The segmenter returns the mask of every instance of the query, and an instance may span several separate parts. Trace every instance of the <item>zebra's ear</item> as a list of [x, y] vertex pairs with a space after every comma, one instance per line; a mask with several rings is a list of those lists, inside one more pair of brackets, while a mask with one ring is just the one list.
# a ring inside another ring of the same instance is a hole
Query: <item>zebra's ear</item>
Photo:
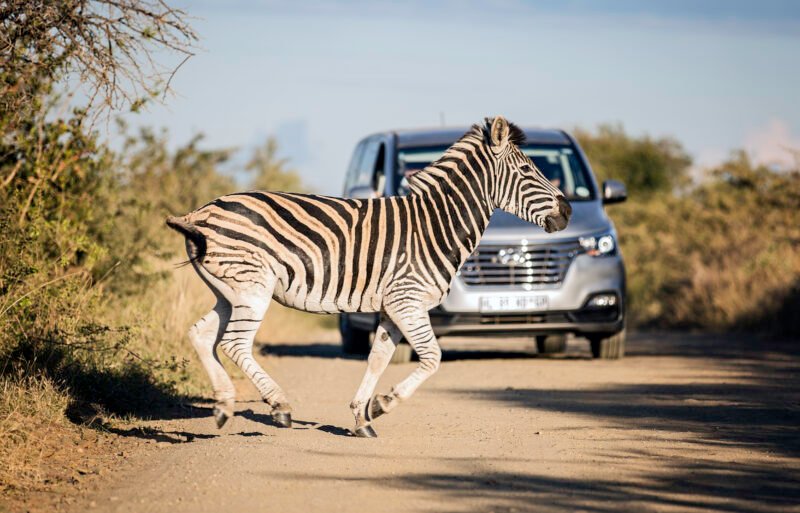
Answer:
[[498, 148], [503, 147], [506, 145], [509, 139], [510, 132], [509, 123], [501, 116], [497, 116], [492, 120], [490, 130], [490, 139], [493, 146]]

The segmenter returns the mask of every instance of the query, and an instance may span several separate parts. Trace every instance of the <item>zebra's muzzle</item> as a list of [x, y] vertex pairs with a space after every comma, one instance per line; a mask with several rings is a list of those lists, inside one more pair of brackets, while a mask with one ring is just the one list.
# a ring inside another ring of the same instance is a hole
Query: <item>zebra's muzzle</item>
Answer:
[[562, 195], [558, 199], [558, 214], [545, 217], [545, 224], [544, 228], [547, 233], [551, 233], [562, 230], [567, 226], [572, 212], [572, 208], [566, 199]]

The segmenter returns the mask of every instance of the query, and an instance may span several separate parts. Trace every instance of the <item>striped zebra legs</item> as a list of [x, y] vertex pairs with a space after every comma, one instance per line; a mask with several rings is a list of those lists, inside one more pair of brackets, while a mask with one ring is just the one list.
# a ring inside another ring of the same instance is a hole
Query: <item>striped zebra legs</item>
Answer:
[[[414, 349], [419, 358], [419, 365], [407, 378], [395, 386], [388, 395], [375, 395], [365, 409], [369, 412], [370, 422], [383, 414], [390, 412], [401, 402], [410, 398], [420, 385], [438, 370], [441, 359], [441, 351], [432, 329], [428, 313], [425, 309], [412, 308], [407, 307], [396, 312], [389, 312], [390, 318]], [[356, 435], [364, 437], [372, 437], [377, 436], [371, 427], [359, 431], [357, 424]]]
[[376, 435], [370, 424], [373, 419], [370, 405], [375, 404], [370, 400], [379, 379], [385, 370], [395, 350], [396, 345], [402, 340], [402, 334], [395, 324], [388, 318], [382, 314], [381, 322], [376, 332], [371, 350], [368, 359], [368, 366], [362, 381], [350, 406], [355, 417], [356, 423], [355, 434], [361, 437], [375, 437]]
[[268, 307], [269, 299], [257, 298], [238, 297], [239, 304], [234, 304], [230, 319], [220, 340], [219, 346], [223, 351], [245, 374], [257, 388], [263, 400], [272, 407], [272, 418], [281, 427], [291, 427], [291, 407], [285, 394], [281, 388], [264, 370], [254, 358], [252, 353], [254, 338]]
[[[217, 345], [244, 372], [259, 391], [264, 401], [272, 407], [272, 419], [283, 427], [291, 427], [291, 408], [283, 390], [263, 369], [252, 356], [253, 340], [266, 312], [275, 283], [274, 277], [267, 284], [263, 283], [247, 292], [234, 292], [232, 288], [195, 262], [195, 269], [218, 299], [216, 308], [196, 324], [190, 331], [190, 336], [214, 387], [216, 403], [213, 414], [220, 429], [234, 413], [235, 389], [229, 377], [220, 363], [216, 351]], [[193, 336], [194, 331], [205, 334], [205, 336]], [[208, 336], [213, 327], [214, 336]]]
[[235, 387], [223, 367], [216, 353], [216, 348], [222, 334], [220, 328], [226, 326], [231, 312], [230, 306], [225, 299], [220, 298], [212, 311], [204, 316], [190, 328], [188, 335], [190, 340], [198, 355], [202, 364], [210, 378], [216, 402], [214, 409], [214, 416], [218, 426], [220, 428], [233, 413], [235, 397]]

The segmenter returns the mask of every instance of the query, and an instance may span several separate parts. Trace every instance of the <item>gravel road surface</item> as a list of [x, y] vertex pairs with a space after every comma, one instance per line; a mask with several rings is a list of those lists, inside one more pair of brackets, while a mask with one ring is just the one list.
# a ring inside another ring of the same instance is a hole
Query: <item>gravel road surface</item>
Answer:
[[[123, 466], [91, 484], [68, 509], [73, 511], [201, 513], [206, 512], [521, 512], [718, 511], [731, 512], [800, 511], [800, 363], [796, 341], [762, 342], [744, 337], [648, 333], [631, 336], [628, 357], [620, 361], [591, 361], [585, 340], [572, 340], [565, 356], [549, 358], [526, 355], [526, 341], [461, 341], [444, 339], [445, 361], [440, 370], [410, 401], [376, 422], [377, 440], [350, 437], [352, 421], [348, 405], [364, 371], [365, 361], [343, 357], [334, 338], [319, 343], [260, 346], [260, 361], [293, 399], [295, 426], [285, 430], [272, 424], [266, 407], [246, 380], [237, 379], [240, 396], [236, 416], [222, 431], [215, 428], [208, 403], [165, 414], [129, 435], [141, 439]], [[378, 388], [384, 392], [414, 368], [414, 363], [390, 366]]]

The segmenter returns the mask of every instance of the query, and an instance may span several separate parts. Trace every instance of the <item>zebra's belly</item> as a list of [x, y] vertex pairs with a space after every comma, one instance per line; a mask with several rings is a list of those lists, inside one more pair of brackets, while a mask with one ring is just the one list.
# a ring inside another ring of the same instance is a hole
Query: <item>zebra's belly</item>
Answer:
[[318, 293], [308, 293], [304, 290], [285, 290], [277, 286], [273, 293], [273, 299], [284, 306], [313, 313], [342, 313], [365, 312], [380, 312], [383, 298], [376, 294], [365, 296], [360, 296], [349, 294], [342, 294], [337, 299], [328, 294], [324, 298]]

